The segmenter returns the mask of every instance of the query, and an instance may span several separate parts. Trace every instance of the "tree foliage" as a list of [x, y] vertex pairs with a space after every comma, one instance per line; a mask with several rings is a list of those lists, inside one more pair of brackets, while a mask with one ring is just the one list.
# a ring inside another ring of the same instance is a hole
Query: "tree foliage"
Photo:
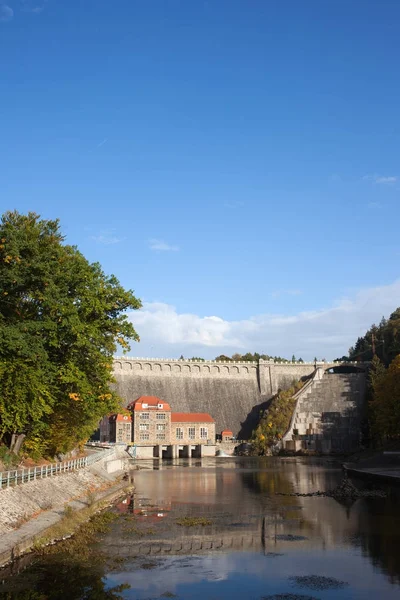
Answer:
[[369, 329], [364, 336], [358, 338], [354, 346], [349, 349], [349, 360], [359, 360], [368, 361], [373, 359], [373, 346], [375, 346], [375, 353], [387, 367], [391, 362], [400, 352], [400, 306], [390, 315], [389, 319], [382, 318], [379, 325], [373, 324]]
[[371, 361], [368, 379], [368, 411], [369, 433], [375, 444], [382, 445], [400, 438], [400, 308], [397, 308], [388, 319], [383, 318], [378, 325], [373, 324], [368, 330], [364, 336], [358, 338], [354, 346], [349, 349], [349, 359]]
[[372, 391], [372, 397], [369, 402], [371, 427], [373, 437], [377, 441], [384, 444], [390, 441], [400, 439], [400, 353], [391, 363], [387, 370], [377, 358], [374, 358], [369, 378]]
[[271, 356], [264, 354], [260, 354], [256, 352], [254, 353], [248, 352], [244, 354], [236, 353], [229, 357], [225, 355], [216, 356], [215, 360], [218, 361], [231, 362], [229, 361], [239, 362], [243, 361], [250, 362], [257, 362], [260, 360], [274, 360], [278, 362], [291, 362], [287, 359], [283, 358], [279, 356]]
[[119, 399], [109, 386], [112, 381], [112, 359], [118, 345], [125, 351], [129, 349], [129, 341], [139, 339], [125, 311], [140, 308], [141, 304], [131, 291], [125, 290], [114, 276], [106, 276], [98, 263], [90, 264], [75, 246], [65, 245], [58, 220], [42, 220], [34, 212], [24, 216], [16, 212], [7, 212], [2, 217], [0, 229], [0, 441], [12, 444], [16, 436], [26, 436], [25, 448], [32, 453], [52, 455], [69, 450], [89, 436], [102, 416], [117, 408]]
[[296, 403], [294, 396], [304, 385], [304, 381], [297, 381], [287, 390], [281, 390], [277, 395], [273, 397], [267, 409], [261, 415], [260, 421], [253, 433], [251, 439], [253, 447], [258, 455], [267, 455], [271, 447], [281, 440], [289, 427]]

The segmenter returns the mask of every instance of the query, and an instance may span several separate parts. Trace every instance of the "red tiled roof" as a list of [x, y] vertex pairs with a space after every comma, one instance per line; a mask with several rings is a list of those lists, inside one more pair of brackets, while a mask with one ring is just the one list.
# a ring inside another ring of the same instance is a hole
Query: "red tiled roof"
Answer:
[[170, 411], [171, 409], [170, 405], [166, 402], [158, 397], [152, 396], [142, 396], [128, 404], [128, 408], [135, 410], [135, 411], [140, 410], [147, 410], [142, 405], [147, 403], [148, 407], [157, 408], [158, 404], [162, 404], [163, 408], [158, 410]]
[[171, 422], [174, 423], [184, 422], [187, 423], [204, 423], [202, 422], [215, 423], [214, 419], [209, 414], [205, 413], [174, 413], [174, 411], [171, 415]]
[[233, 433], [231, 430], [223, 430], [221, 434], [222, 435], [226, 435], [224, 436], [231, 435], [232, 437]]
[[117, 414], [113, 414], [108, 418], [111, 420], [120, 422], [126, 422], [128, 423], [132, 421], [131, 416], [129, 415]]

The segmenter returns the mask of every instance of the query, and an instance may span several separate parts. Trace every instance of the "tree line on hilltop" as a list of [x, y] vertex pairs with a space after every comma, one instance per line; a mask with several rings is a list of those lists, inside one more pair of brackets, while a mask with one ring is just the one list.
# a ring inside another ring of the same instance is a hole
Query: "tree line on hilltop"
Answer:
[[[294, 354], [291, 359], [284, 358], [279, 356], [272, 356], [264, 354], [248, 352], [244, 354], [236, 353], [231, 356], [229, 356], [222, 354], [213, 359], [218, 362], [257, 362], [260, 360], [273, 360], [277, 362], [283, 362], [287, 363], [294, 362], [304, 362], [302, 358], [296, 358]], [[199, 357], [192, 357], [187, 360], [203, 362], [207, 359]], [[179, 360], [185, 360], [185, 356], [181, 355]]]

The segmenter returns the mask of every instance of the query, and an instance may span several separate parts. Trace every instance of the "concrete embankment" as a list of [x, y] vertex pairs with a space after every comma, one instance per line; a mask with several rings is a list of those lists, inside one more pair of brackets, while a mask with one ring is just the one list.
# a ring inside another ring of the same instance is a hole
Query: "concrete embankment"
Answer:
[[100, 506], [120, 496], [129, 485], [128, 481], [122, 481], [122, 475], [129, 465], [128, 459], [117, 448], [115, 456], [100, 460], [89, 467], [74, 472], [62, 474], [46, 479], [37, 480], [21, 485], [0, 490], [0, 567], [28, 550], [34, 545], [48, 536], [53, 528], [65, 518], [66, 506], [70, 507], [69, 511], [77, 511], [88, 510], [88, 516]]
[[383, 452], [376, 455], [364, 459], [360, 459], [355, 462], [344, 463], [343, 467], [348, 474], [355, 477], [372, 481], [389, 483], [394, 484], [400, 484], [400, 452]]

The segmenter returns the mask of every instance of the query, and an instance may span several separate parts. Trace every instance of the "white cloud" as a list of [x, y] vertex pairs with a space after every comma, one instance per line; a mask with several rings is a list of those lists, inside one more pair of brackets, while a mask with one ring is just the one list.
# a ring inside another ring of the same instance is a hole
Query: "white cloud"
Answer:
[[100, 231], [98, 235], [94, 235], [90, 236], [90, 239], [100, 244], [107, 245], [116, 244], [121, 242], [125, 239], [119, 237], [115, 235], [114, 230], [106, 230], [104, 231]]
[[22, 9], [25, 12], [31, 12], [29, 13], [39, 14], [44, 10], [47, 0], [43, 0], [43, 2], [39, 4], [35, 4], [37, 3], [30, 0], [23, 0], [23, 4]]
[[232, 202], [225, 202], [224, 205], [225, 208], [235, 209], [240, 208], [244, 206], [244, 202], [242, 201], [234, 201]]
[[6, 22], [11, 20], [13, 18], [14, 12], [12, 8], [5, 4], [1, 4], [0, 7], [0, 21]]
[[373, 175], [365, 175], [362, 180], [370, 181], [376, 184], [382, 184], [387, 185], [394, 184], [400, 179], [396, 176], [382, 176], [375, 174]]
[[171, 245], [162, 240], [158, 239], [150, 239], [149, 242], [149, 248], [153, 250], [160, 251], [179, 251], [179, 247], [174, 245]]
[[358, 336], [363, 335], [372, 323], [379, 322], [382, 316], [388, 316], [400, 303], [400, 280], [389, 285], [361, 290], [352, 297], [342, 299], [331, 307], [292, 315], [266, 314], [235, 321], [229, 321], [217, 316], [202, 317], [194, 314], [179, 314], [175, 307], [162, 303], [145, 303], [141, 311], [132, 311], [129, 316], [141, 338], [140, 345], [134, 345], [133, 352], [137, 355], [147, 356], [151, 354], [156, 356], [177, 357], [182, 353], [186, 356], [194, 355], [212, 359], [220, 353], [232, 354], [237, 351], [257, 351], [269, 354], [291, 357], [292, 353], [306, 360], [312, 360], [315, 356], [333, 359], [346, 353], [350, 345], [354, 344]]
[[292, 296], [298, 296], [302, 294], [302, 290], [296, 289], [290, 289], [286, 290], [275, 290], [269, 293], [272, 298], [277, 298], [285, 295]]

